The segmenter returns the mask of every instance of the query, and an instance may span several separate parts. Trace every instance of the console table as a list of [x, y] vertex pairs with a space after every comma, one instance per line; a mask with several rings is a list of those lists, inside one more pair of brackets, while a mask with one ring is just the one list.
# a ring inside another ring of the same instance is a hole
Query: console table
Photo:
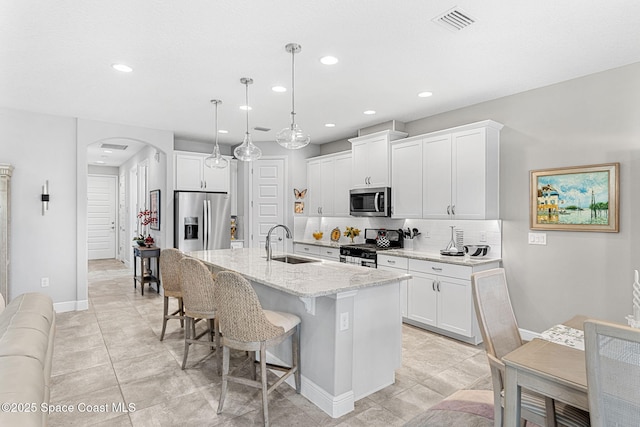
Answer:
[[[134, 289], [136, 289], [138, 281], [141, 285], [141, 292], [144, 296], [144, 284], [155, 282], [157, 291], [159, 294], [160, 282], [160, 268], [159, 264], [160, 248], [154, 246], [150, 247], [133, 246], [134, 262]], [[156, 276], [151, 269], [150, 260], [155, 257]], [[137, 258], [139, 258], [140, 262], [141, 272], [139, 276], [137, 273]]]

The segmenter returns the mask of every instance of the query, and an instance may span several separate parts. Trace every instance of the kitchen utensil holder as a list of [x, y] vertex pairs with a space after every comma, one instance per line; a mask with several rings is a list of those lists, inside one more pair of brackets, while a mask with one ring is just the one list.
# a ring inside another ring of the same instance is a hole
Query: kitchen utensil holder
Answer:
[[407, 250], [414, 250], [414, 240], [412, 239], [404, 239], [403, 246], [404, 249]]

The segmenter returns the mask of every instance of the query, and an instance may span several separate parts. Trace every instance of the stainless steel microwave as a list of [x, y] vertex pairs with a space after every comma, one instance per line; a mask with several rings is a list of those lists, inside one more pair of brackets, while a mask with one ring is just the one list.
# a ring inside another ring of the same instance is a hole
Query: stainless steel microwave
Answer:
[[383, 217], [391, 217], [391, 189], [388, 187], [381, 187], [379, 188], [370, 188], [354, 189], [350, 190], [350, 216], [372, 217], [376, 216]]

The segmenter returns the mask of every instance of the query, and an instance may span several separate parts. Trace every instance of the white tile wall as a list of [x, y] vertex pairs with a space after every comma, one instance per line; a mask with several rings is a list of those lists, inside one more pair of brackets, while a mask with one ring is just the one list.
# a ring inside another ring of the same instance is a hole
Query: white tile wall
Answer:
[[[435, 252], [445, 248], [451, 238], [451, 226], [455, 226], [457, 230], [464, 230], [464, 244], [488, 244], [491, 248], [486, 258], [501, 258], [502, 232], [502, 220], [430, 220], [350, 217], [295, 217], [294, 222], [294, 240], [313, 240], [312, 233], [317, 230], [324, 231], [323, 241], [329, 241], [332, 228], [339, 227], [343, 233], [347, 226], [359, 228], [362, 232], [360, 236], [355, 239], [355, 243], [362, 243], [364, 239], [364, 228], [379, 228], [396, 229], [417, 228], [422, 234], [414, 239], [414, 251]], [[341, 236], [339, 243], [349, 243], [350, 241], [347, 237]], [[486, 234], [486, 242], [480, 242], [481, 234]]]

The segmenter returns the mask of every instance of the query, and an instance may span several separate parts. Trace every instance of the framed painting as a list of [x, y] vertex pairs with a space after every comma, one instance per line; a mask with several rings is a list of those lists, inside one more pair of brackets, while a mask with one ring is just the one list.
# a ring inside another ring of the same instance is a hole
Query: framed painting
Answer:
[[605, 164], [530, 171], [530, 229], [553, 230], [615, 232], [619, 232], [619, 163]]
[[150, 191], [150, 201], [149, 206], [151, 222], [150, 223], [150, 228], [153, 230], [160, 230], [160, 216], [161, 212], [160, 197], [160, 189]]

